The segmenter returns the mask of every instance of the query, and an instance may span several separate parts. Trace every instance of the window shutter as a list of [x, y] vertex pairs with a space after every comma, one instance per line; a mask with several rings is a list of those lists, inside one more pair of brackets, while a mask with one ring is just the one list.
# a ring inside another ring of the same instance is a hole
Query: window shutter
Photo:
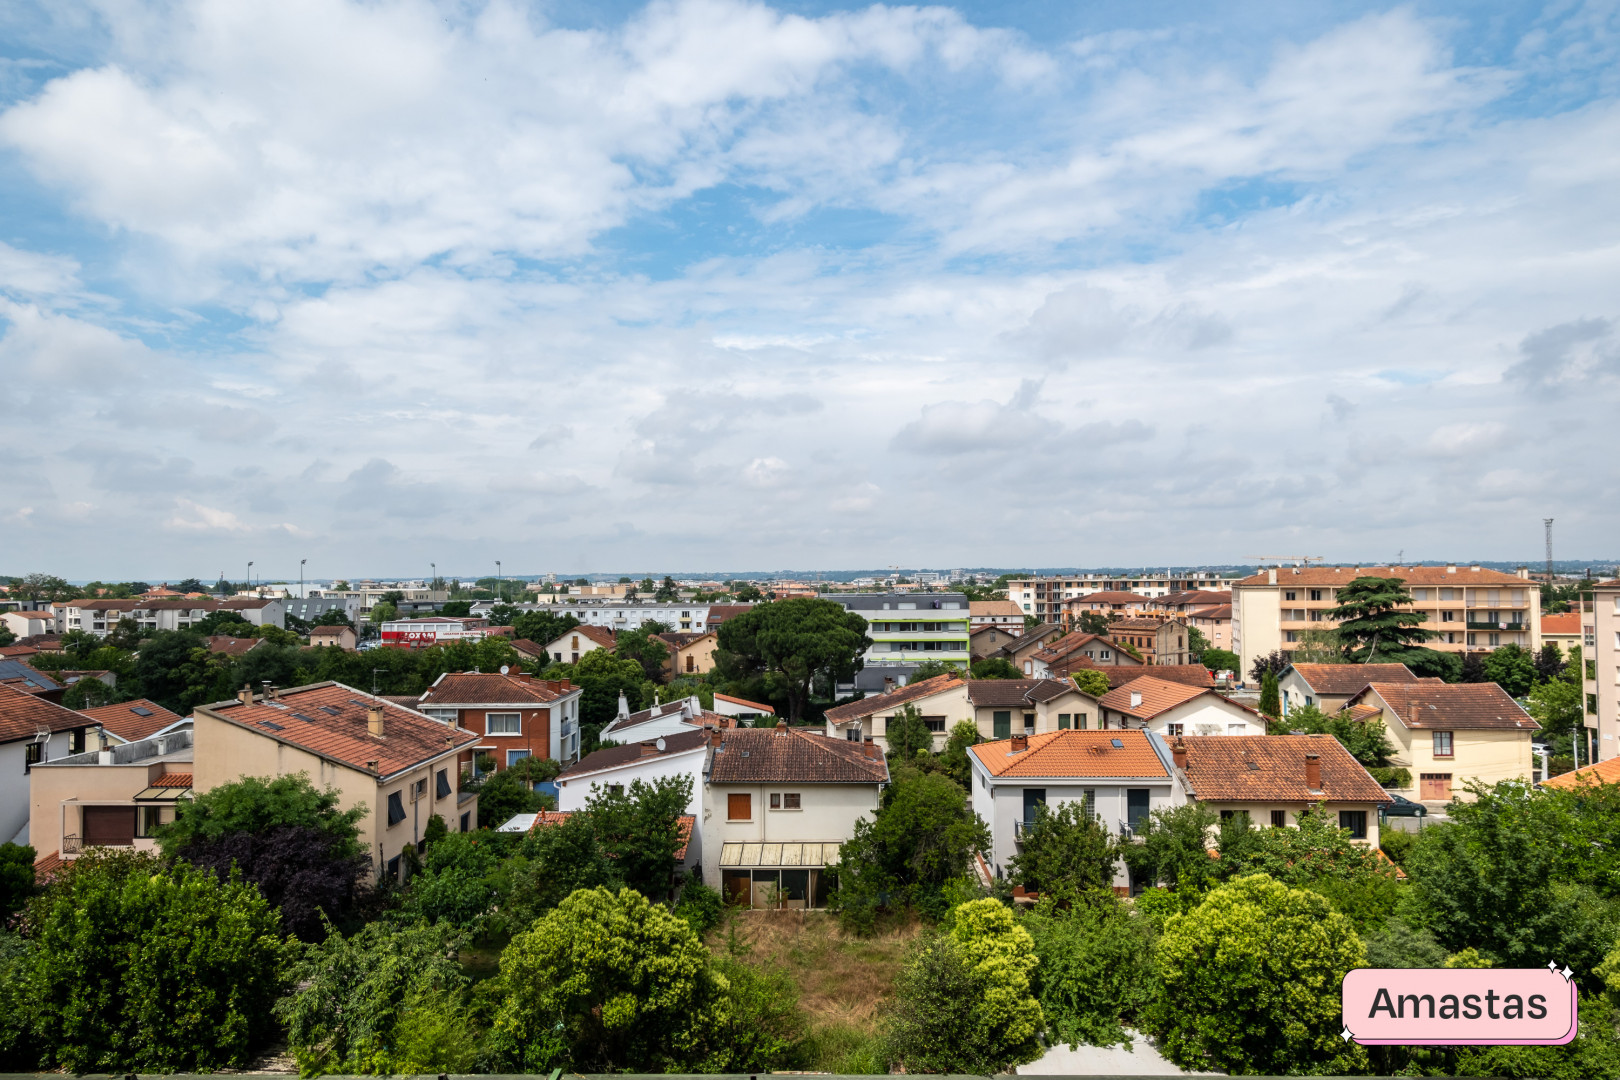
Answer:
[[733, 820], [751, 820], [751, 796], [747, 793], [729, 793], [727, 797], [728, 819]]
[[406, 816], [401, 793], [396, 791], [388, 795], [388, 825], [392, 826], [403, 820]]

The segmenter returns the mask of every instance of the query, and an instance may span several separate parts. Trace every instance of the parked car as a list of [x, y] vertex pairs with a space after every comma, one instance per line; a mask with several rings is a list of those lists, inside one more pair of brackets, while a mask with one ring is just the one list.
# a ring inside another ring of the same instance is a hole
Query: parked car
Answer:
[[1421, 804], [1407, 799], [1397, 794], [1390, 793], [1394, 802], [1382, 808], [1381, 813], [1385, 816], [1414, 817], [1422, 818], [1428, 815], [1428, 809]]

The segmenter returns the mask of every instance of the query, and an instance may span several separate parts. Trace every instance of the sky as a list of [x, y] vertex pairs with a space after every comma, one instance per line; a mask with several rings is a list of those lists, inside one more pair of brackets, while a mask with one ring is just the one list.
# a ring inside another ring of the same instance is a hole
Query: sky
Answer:
[[1007, 3], [917, 7], [689, 0], [648, 4], [448, 0], [11, 0], [0, 22], [0, 573], [153, 580], [254, 569], [267, 577], [392, 575], [613, 570], [1219, 564], [1287, 554], [1351, 561], [1542, 558], [1542, 518], [1555, 517], [1555, 556], [1615, 558], [1620, 483], [1620, 3]]

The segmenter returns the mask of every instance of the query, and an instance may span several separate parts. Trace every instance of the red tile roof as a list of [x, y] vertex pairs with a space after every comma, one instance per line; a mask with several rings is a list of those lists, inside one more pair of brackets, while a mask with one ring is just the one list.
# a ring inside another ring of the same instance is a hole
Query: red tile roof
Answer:
[[13, 659], [23, 659], [29, 656], [39, 655], [39, 649], [26, 645], [11, 645], [9, 646], [0, 646], [0, 658]]
[[1417, 681], [1417, 677], [1402, 664], [1333, 664], [1303, 663], [1292, 665], [1292, 670], [1298, 673], [1308, 686], [1320, 694], [1339, 695], [1355, 694], [1370, 683], [1404, 683]]
[[[586, 624], [581, 624], [560, 635], [548, 644], [557, 645], [572, 635], [578, 635], [587, 639], [599, 647], [611, 650], [616, 647], [616, 635], [610, 628]], [[558, 646], [564, 649], [568, 646]]]
[[709, 767], [710, 783], [881, 783], [889, 780], [888, 766], [882, 755], [867, 758], [864, 744], [808, 732], [804, 729], [776, 727], [772, 728], [733, 729], [723, 732], [721, 745], [715, 748]]
[[90, 726], [83, 715], [7, 684], [0, 683], [0, 743], [32, 738], [41, 729], [55, 732]]
[[[1528, 589], [1537, 587], [1535, 583], [1512, 574], [1470, 566], [1457, 566], [1451, 571], [1442, 566], [1410, 567], [1309, 567], [1277, 569], [1277, 587], [1304, 585], [1309, 586], [1338, 586], [1360, 577], [1398, 577], [1409, 586], [1509, 586]], [[1264, 586], [1269, 584], [1269, 571], [1263, 571], [1233, 583], [1239, 586]]]
[[549, 660], [550, 656], [543, 645], [528, 639], [514, 638], [509, 642], [515, 651], [524, 656]]
[[1170, 772], [1150, 742], [1149, 733], [1141, 730], [1104, 731], [1067, 729], [1027, 737], [1027, 750], [1013, 753], [1011, 739], [978, 744], [968, 749], [993, 776], [1036, 777], [1115, 777], [1169, 778]]
[[226, 636], [211, 636], [206, 639], [208, 650], [213, 653], [239, 657], [251, 650], [263, 644], [265, 639], [259, 638], [241, 638]]
[[1541, 631], [1544, 636], [1550, 634], [1568, 636], [1579, 635], [1582, 629], [1581, 612], [1564, 612], [1566, 613], [1542, 614], [1541, 619]]
[[[1254, 736], [1187, 736], [1171, 744], [1173, 749], [1179, 744], [1187, 749], [1187, 779], [1200, 802], [1286, 802], [1304, 804], [1320, 801], [1382, 803], [1394, 801], [1360, 763], [1331, 735]], [[1313, 792], [1306, 784], [1306, 754], [1318, 754], [1322, 786]]]
[[54, 850], [36, 859], [33, 865], [36, 884], [43, 885], [53, 882], [60, 871], [65, 867], [66, 863], [61, 857], [59, 851]]
[[1614, 757], [1550, 778], [1541, 784], [1545, 787], [1580, 790], [1605, 784], [1620, 784], [1620, 757]]
[[563, 694], [548, 688], [545, 681], [511, 674], [487, 673], [445, 673], [422, 696], [418, 707], [441, 706], [522, 705], [545, 704], [558, 700]]
[[630, 764], [650, 755], [645, 747], [665, 756], [686, 752], [704, 747], [709, 734], [699, 728], [663, 736], [665, 747], [663, 751], [656, 751], [656, 739], [647, 739], [599, 749], [589, 754], [560, 773], [558, 780], [573, 780], [596, 773]]
[[150, 786], [162, 788], [189, 788], [193, 786], [193, 774], [189, 772], [164, 773], [154, 780]]
[[888, 693], [875, 695], [826, 710], [824, 715], [826, 719], [836, 724], [873, 715], [878, 712], [932, 696], [939, 693], [953, 691], [965, 685], [966, 681], [955, 674], [943, 674], [915, 683], [909, 683]]
[[340, 624], [330, 624], [313, 627], [311, 631], [311, 637], [318, 636], [338, 636], [345, 632], [355, 634], [354, 628]]
[[976, 707], [1007, 705], [1011, 706], [1026, 705], [1048, 700], [1069, 692], [1077, 692], [1073, 682], [1063, 679], [971, 679], [968, 684], [969, 701]]
[[[196, 708], [197, 713], [210, 716], [362, 772], [384, 778], [478, 742], [479, 735], [431, 719], [413, 711], [332, 681], [283, 691], [271, 703], [256, 697], [250, 706], [234, 699]], [[368, 710], [374, 704], [384, 709], [384, 736], [371, 736], [368, 726]]]
[[[1100, 704], [1108, 709], [1143, 719], [1148, 719], [1202, 695], [1215, 693], [1209, 689], [1156, 678], [1151, 676], [1144, 676], [1112, 690], [1100, 699]], [[1140, 694], [1140, 702], [1133, 705], [1133, 696]]]
[[774, 715], [774, 708], [770, 705], [716, 692], [713, 697], [717, 700], [725, 701], [764, 711], [766, 714]]
[[[129, 701], [81, 710], [80, 714], [92, 722], [100, 725], [126, 741], [134, 742], [147, 737], [175, 722], [180, 721], [182, 717], [147, 699], [138, 699]], [[141, 715], [136, 709], [145, 711], [148, 715]]]
[[1450, 684], [1435, 680], [1424, 679], [1408, 683], [1373, 683], [1358, 694], [1351, 703], [1362, 703], [1375, 693], [1395, 715], [1401, 724], [1410, 729], [1539, 730], [1540, 725], [1533, 719], [1495, 682]]
[[1108, 677], [1111, 689], [1115, 689], [1145, 677], [1197, 687], [1214, 688], [1214, 679], [1208, 669], [1199, 664], [1179, 665], [1103, 666], [1098, 668]]

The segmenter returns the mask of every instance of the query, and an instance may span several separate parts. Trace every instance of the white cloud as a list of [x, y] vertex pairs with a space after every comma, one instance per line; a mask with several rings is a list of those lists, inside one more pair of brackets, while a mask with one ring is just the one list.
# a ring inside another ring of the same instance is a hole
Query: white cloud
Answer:
[[165, 522], [168, 528], [182, 530], [244, 533], [249, 531], [249, 526], [234, 513], [226, 510], [205, 506], [185, 498], [176, 498], [176, 513]]

